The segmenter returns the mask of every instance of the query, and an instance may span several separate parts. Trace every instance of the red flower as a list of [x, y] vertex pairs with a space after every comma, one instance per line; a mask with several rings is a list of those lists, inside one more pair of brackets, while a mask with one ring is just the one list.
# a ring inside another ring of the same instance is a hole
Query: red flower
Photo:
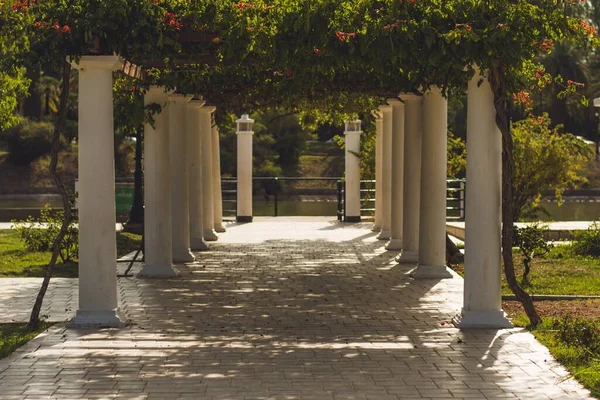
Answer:
[[321, 50], [315, 47], [314, 49], [313, 47], [313, 52], [315, 56], [321, 56], [322, 54]]
[[34, 23], [34, 27], [39, 28], [40, 28], [42, 24], [40, 23], [42, 22], [37, 21]]
[[356, 33], [352, 32], [347, 32], [337, 31], [336, 33], [336, 37], [341, 41], [348, 41], [346, 40], [350, 38], [350, 39], [355, 37], [356, 35]]
[[62, 33], [67, 33], [71, 31], [70, 27], [66, 25], [64, 25], [61, 30]]

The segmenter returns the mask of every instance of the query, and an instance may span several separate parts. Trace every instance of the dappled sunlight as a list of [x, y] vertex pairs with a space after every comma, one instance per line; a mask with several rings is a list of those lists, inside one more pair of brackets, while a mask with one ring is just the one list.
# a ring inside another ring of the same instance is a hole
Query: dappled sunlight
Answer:
[[[334, 392], [338, 398], [384, 398], [391, 395], [410, 397], [478, 397], [485, 393], [490, 399], [502, 393], [564, 395], [564, 384], [543, 388], [557, 379], [557, 364], [542, 362], [547, 356], [529, 333], [518, 330], [460, 332], [449, 323], [462, 304], [462, 281], [458, 279], [414, 281], [409, 274], [413, 267], [394, 263], [395, 252], [385, 252], [383, 241], [372, 240], [368, 224], [345, 226], [327, 222], [315, 225], [311, 235], [304, 226], [304, 237], [281, 241], [266, 236], [258, 223], [235, 226], [253, 237], [264, 235], [260, 240], [242, 244], [214, 242], [208, 252], [196, 253], [196, 262], [177, 266], [182, 276], [172, 279], [119, 279], [121, 309], [130, 322], [124, 329], [68, 330], [56, 325], [47, 336], [0, 364], [0, 391], [4, 381], [33, 382], [28, 390], [41, 390], [44, 382], [51, 382], [52, 393], [69, 393], [63, 398], [83, 398], [94, 393], [103, 398], [118, 393], [129, 398], [151, 393], [156, 397], [229, 398], [331, 398]], [[337, 242], [315, 239], [320, 233], [337, 239], [340, 232], [354, 238]], [[524, 371], [535, 371], [535, 380], [520, 379]], [[20, 381], [24, 366], [29, 380]], [[133, 272], [141, 270], [137, 263]]]

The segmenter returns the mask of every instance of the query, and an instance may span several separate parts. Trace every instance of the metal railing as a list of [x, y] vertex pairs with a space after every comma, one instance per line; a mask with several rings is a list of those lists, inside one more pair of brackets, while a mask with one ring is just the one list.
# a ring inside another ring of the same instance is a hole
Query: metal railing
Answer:
[[[298, 195], [311, 196], [316, 192], [322, 195], [337, 197], [337, 218], [342, 222], [345, 218], [344, 194], [345, 190], [345, 181], [337, 177], [253, 177], [254, 195], [263, 190], [266, 201], [271, 201], [273, 205], [273, 216], [279, 216], [280, 201], [290, 196]], [[447, 186], [446, 208], [448, 220], [464, 220], [465, 212], [465, 179], [448, 179]], [[222, 185], [223, 211], [225, 217], [235, 217], [237, 212], [237, 178], [222, 178]], [[360, 186], [361, 208], [361, 217], [374, 217], [375, 209], [375, 180], [361, 180]], [[335, 186], [302, 188], [287, 186], [286, 182], [314, 182], [317, 181], [335, 183]]]
[[[332, 184], [342, 179], [338, 177], [253, 177], [253, 195], [257, 196], [259, 191], [262, 191], [265, 199], [272, 202], [273, 206], [273, 216], [277, 217], [281, 215], [279, 208], [281, 200], [291, 196], [323, 195], [333, 197], [337, 193], [335, 185]], [[237, 178], [222, 178], [223, 215], [227, 217], [236, 216], [237, 210]], [[320, 182], [332, 182], [328, 187], [325, 185], [318, 187], [311, 186], [307, 188], [292, 187], [289, 183], [294, 182]]]
[[465, 199], [466, 179], [449, 179], [447, 182], [447, 196], [446, 200], [447, 220], [453, 220], [464, 221], [465, 217]]
[[[375, 211], [375, 197], [376, 187], [375, 189], [376, 181], [374, 180], [360, 180], [360, 211], [361, 217], [374, 217]], [[345, 220], [345, 181], [339, 179], [336, 184], [338, 193], [337, 196], [338, 205], [337, 210], [337, 218], [340, 222]]]
[[[447, 182], [447, 190], [446, 205], [447, 220], [456, 220], [460, 221], [464, 220], [465, 214], [465, 179], [449, 179]], [[360, 190], [361, 200], [361, 216], [373, 216], [375, 211], [375, 180], [361, 180]], [[345, 211], [344, 202], [345, 182], [341, 180], [337, 182], [338, 197], [338, 208], [337, 217], [339, 221], [345, 220]]]

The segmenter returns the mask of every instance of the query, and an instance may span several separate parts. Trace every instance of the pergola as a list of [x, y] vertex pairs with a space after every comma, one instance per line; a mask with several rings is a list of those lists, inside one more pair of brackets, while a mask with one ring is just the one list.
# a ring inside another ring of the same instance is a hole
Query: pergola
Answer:
[[[194, 261], [194, 252], [208, 249], [207, 241], [217, 240], [217, 231], [224, 231], [222, 224], [218, 132], [211, 119], [216, 107], [206, 105], [203, 99], [168, 91], [162, 86], [152, 86], [145, 95], [146, 104], [159, 103], [163, 111], [154, 116], [154, 123], [145, 125], [145, 250], [145, 263], [139, 276], [146, 278], [170, 278], [178, 275], [175, 264]], [[447, 101], [439, 87], [433, 86], [424, 93], [402, 93], [380, 106], [377, 112], [377, 188], [375, 230], [380, 231], [379, 238], [387, 241], [386, 249], [402, 251], [398, 261], [417, 265], [412, 275], [416, 279], [438, 279], [451, 277], [445, 266]], [[79, 70], [79, 219], [80, 226], [79, 309], [71, 324], [75, 326], [120, 326], [124, 321], [118, 309], [116, 254], [113, 135], [113, 71], [123, 68], [124, 61], [117, 55], [87, 55], [72, 65]], [[501, 177], [502, 157], [501, 136], [495, 121], [494, 96], [484, 73], [477, 72], [468, 84], [466, 236], [464, 303], [454, 322], [461, 328], [487, 327], [500, 328], [512, 326], [501, 307]]]

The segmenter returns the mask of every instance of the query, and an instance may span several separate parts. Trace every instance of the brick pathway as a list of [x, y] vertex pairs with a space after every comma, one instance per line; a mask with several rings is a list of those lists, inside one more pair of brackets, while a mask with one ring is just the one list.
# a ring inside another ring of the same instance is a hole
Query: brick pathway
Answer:
[[[503, 399], [588, 399], [590, 395], [571, 379], [560, 383], [566, 372], [530, 334], [519, 329], [460, 332], [447, 323], [460, 307], [462, 282], [459, 278], [441, 281], [413, 281], [407, 274], [410, 268], [393, 264], [394, 252], [386, 252], [367, 224], [342, 225], [320, 219], [258, 219], [254, 224], [232, 225], [210, 252], [199, 254], [198, 262], [180, 267], [182, 277], [168, 280], [119, 279], [121, 305], [131, 324], [124, 329], [67, 330], [60, 323], [0, 363], [0, 396], [1, 400], [31, 398], [79, 399], [84, 398], [176, 399]], [[28, 304], [40, 280], [1, 279], [0, 284], [0, 314], [5, 319], [26, 319]], [[76, 280], [56, 280], [46, 313], [56, 321], [73, 314], [76, 307]]]

